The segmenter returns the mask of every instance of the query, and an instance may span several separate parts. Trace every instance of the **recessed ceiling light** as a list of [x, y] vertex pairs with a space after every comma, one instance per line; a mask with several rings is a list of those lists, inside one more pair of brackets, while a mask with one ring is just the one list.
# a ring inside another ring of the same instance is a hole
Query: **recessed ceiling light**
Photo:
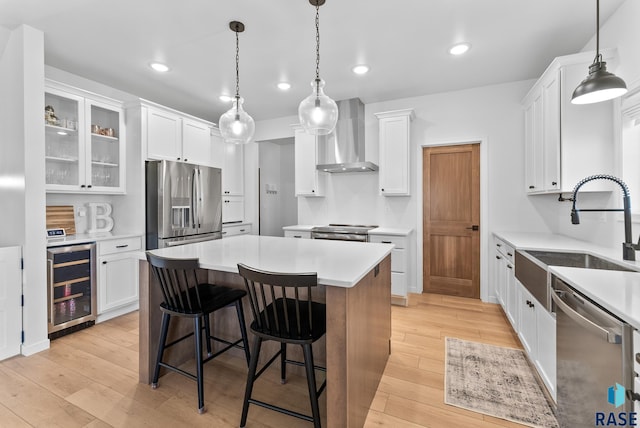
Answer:
[[165, 72], [169, 71], [169, 67], [166, 65], [161, 63], [155, 62], [154, 62], [149, 64], [151, 68], [158, 72]]
[[233, 97], [226, 95], [220, 95], [219, 98], [220, 101], [225, 102], [229, 102], [233, 100]]
[[467, 52], [470, 48], [471, 47], [470, 43], [459, 43], [454, 45], [449, 49], [449, 53], [452, 55], [461, 55]]
[[356, 74], [360, 75], [365, 74], [369, 71], [369, 67], [366, 65], [357, 65], [352, 68], [352, 71]]
[[291, 84], [287, 82], [279, 82], [277, 85], [277, 87], [281, 90], [285, 91], [290, 89], [291, 88]]

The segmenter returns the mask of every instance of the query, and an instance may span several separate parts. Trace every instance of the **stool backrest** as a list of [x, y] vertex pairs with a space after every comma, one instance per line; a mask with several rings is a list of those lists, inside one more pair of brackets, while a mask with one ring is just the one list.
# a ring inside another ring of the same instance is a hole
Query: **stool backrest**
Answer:
[[193, 259], [173, 259], [159, 256], [146, 252], [147, 259], [163, 293], [164, 302], [167, 308], [174, 311], [187, 313], [200, 311], [202, 306], [196, 273], [199, 262], [197, 258]]
[[240, 263], [238, 267], [239, 274], [243, 277], [248, 294], [255, 325], [260, 332], [274, 336], [281, 337], [305, 336], [312, 337], [314, 329], [314, 323], [311, 296], [312, 287], [317, 287], [317, 273], [292, 273], [272, 272], [255, 269]]

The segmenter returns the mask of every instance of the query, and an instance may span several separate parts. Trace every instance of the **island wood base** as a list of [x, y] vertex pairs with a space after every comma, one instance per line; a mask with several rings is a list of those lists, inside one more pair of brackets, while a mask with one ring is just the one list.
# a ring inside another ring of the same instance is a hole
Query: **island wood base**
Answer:
[[[319, 365], [327, 364], [327, 427], [359, 427], [363, 426], [383, 372], [390, 352], [391, 320], [391, 269], [390, 256], [388, 256], [362, 278], [354, 287], [348, 288], [330, 286], [318, 287], [318, 295], [313, 294], [314, 300], [327, 302], [327, 333], [325, 338], [314, 344], [314, 358]], [[140, 325], [139, 378], [141, 383], [150, 383], [156, 356], [162, 314], [159, 308], [161, 295], [145, 261], [140, 261]], [[212, 320], [212, 329], [215, 335], [234, 337], [238, 335], [237, 319], [234, 310], [230, 308], [215, 314]], [[207, 277], [211, 283], [244, 288], [244, 282], [238, 274], [204, 270], [199, 274]], [[193, 341], [186, 341], [165, 351], [165, 358], [176, 364], [193, 358]], [[169, 337], [174, 338], [193, 329], [192, 324], [185, 319], [172, 325]], [[264, 348], [260, 358], [266, 361], [279, 345], [272, 343], [270, 348]], [[241, 351], [233, 350], [238, 357], [244, 357]], [[245, 313], [248, 322], [252, 314]], [[297, 354], [293, 351], [291, 357], [296, 358]]]

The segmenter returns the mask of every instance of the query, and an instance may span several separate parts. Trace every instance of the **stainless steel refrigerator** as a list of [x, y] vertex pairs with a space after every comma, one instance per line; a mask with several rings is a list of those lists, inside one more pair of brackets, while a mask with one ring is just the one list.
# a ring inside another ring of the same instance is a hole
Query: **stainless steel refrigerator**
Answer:
[[147, 161], [146, 166], [146, 249], [161, 248], [221, 238], [222, 220], [221, 169], [170, 161]]

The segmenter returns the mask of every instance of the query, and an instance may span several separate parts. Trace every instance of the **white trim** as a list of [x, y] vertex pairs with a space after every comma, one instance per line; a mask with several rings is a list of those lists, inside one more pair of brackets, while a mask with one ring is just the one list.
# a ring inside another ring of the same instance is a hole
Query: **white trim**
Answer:
[[97, 324], [111, 319], [123, 315], [139, 310], [139, 301], [128, 304], [124, 306], [113, 309], [106, 312], [97, 316], [96, 323]]
[[489, 289], [488, 263], [489, 221], [488, 184], [488, 139], [484, 137], [469, 138], [465, 137], [451, 140], [438, 140], [419, 144], [417, 148], [418, 154], [416, 158], [416, 170], [418, 174], [416, 178], [417, 186], [417, 229], [416, 240], [417, 244], [416, 283], [416, 293], [422, 293], [423, 289], [423, 239], [423, 219], [422, 214], [423, 199], [422, 178], [423, 174], [422, 155], [423, 147], [460, 145], [478, 143], [480, 144], [480, 299], [485, 302], [497, 302], [495, 297]]
[[42, 351], [50, 348], [50, 339], [45, 340], [28, 345], [21, 345], [21, 354], [25, 356], [29, 356]]

